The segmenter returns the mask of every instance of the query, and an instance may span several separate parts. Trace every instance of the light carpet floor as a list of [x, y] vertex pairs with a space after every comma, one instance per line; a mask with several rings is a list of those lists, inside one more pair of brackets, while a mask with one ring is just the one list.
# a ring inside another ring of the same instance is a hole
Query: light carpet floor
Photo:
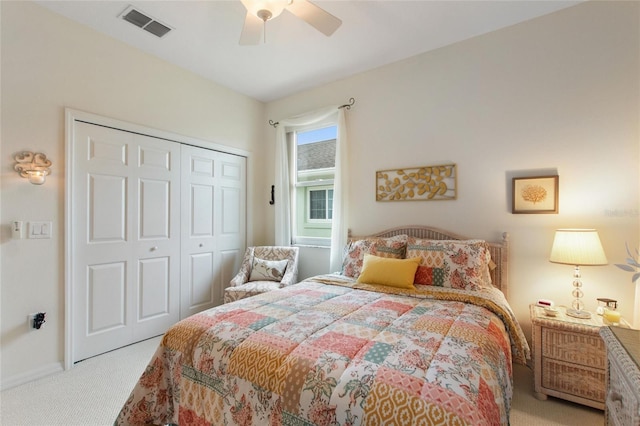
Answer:
[[[118, 413], [155, 350], [160, 340], [158, 337], [105, 354], [79, 363], [71, 370], [4, 391], [0, 395], [0, 424], [4, 426], [43, 426], [66, 425], [93, 426], [112, 425]], [[562, 425], [599, 426], [604, 424], [603, 412], [576, 404], [552, 398], [544, 402], [533, 398], [533, 375], [529, 368], [518, 365], [514, 367], [514, 391], [511, 426]]]

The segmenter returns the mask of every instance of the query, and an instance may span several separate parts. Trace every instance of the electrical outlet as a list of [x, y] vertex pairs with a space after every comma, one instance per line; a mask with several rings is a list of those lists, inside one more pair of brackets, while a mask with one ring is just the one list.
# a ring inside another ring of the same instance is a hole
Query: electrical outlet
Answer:
[[23, 231], [23, 222], [21, 221], [13, 221], [12, 223], [11, 221], [12, 238], [17, 239], [22, 239], [24, 234]]
[[32, 331], [39, 330], [46, 321], [45, 318], [47, 313], [43, 312], [39, 312], [37, 313], [33, 313], [28, 315], [27, 318], [27, 322], [29, 331]]

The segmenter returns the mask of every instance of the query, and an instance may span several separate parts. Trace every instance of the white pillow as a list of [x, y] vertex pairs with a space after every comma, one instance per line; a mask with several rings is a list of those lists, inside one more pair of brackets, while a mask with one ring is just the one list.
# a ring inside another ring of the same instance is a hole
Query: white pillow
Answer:
[[288, 260], [266, 260], [254, 257], [249, 281], [274, 281], [281, 282], [287, 266]]

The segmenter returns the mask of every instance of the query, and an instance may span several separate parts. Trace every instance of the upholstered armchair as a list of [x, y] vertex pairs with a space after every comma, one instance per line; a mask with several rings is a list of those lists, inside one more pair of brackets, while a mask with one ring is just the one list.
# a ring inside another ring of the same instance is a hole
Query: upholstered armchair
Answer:
[[299, 247], [282, 246], [257, 246], [247, 248], [238, 274], [230, 281], [230, 285], [225, 289], [224, 304], [273, 290], [297, 283]]

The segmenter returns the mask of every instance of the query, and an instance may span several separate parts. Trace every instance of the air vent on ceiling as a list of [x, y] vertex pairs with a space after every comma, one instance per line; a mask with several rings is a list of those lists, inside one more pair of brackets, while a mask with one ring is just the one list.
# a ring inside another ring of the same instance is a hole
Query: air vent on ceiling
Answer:
[[158, 37], [162, 37], [172, 30], [170, 27], [160, 22], [137, 9], [132, 6], [128, 6], [120, 15], [121, 18], [130, 23]]

